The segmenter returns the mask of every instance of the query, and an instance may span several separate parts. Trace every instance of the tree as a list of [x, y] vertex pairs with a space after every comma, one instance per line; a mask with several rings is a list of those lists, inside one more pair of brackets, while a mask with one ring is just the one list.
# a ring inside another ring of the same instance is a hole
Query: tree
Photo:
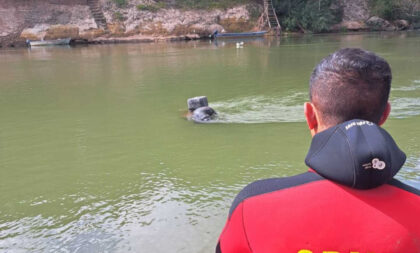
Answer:
[[314, 32], [324, 32], [329, 30], [332, 25], [341, 21], [342, 15], [342, 10], [335, 0], [275, 0], [274, 3], [276, 11], [280, 18], [280, 22], [285, 29], [291, 31]]

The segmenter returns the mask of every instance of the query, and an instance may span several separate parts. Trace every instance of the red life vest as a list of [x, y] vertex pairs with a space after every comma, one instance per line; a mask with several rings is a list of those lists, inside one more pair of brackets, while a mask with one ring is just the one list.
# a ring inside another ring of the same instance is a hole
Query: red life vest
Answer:
[[216, 252], [231, 253], [241, 252], [322, 253], [420, 253], [420, 191], [393, 178], [405, 161], [405, 155], [398, 147], [386, 131], [372, 123], [359, 120], [353, 120], [324, 131], [314, 136], [308, 155], [305, 161], [314, 171], [304, 173], [293, 177], [268, 179], [257, 181], [247, 186], [239, 193], [231, 207], [228, 220], [220, 237]]

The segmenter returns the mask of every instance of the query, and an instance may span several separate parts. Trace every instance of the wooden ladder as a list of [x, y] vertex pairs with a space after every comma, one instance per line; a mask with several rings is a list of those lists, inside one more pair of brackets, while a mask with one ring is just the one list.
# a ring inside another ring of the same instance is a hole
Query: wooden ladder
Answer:
[[107, 30], [107, 22], [105, 17], [103, 13], [98, 0], [87, 0], [87, 5], [88, 3], [89, 8], [94, 19], [96, 24], [97, 24], [98, 28], [102, 28], [105, 30]]
[[279, 32], [281, 31], [281, 27], [277, 17], [276, 12], [273, 6], [272, 0], [263, 0], [264, 6], [264, 10], [266, 22], [268, 23], [270, 29], [273, 29]]

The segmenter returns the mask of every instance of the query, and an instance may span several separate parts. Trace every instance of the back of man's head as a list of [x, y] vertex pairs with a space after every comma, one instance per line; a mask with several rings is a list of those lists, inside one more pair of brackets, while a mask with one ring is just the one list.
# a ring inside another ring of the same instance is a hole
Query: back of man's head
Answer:
[[371, 52], [356, 48], [346, 48], [337, 51], [323, 59], [316, 67], [313, 72], [310, 79], [310, 97], [311, 101], [315, 106], [324, 125], [331, 126], [353, 119], [362, 119], [377, 123], [379, 122], [387, 104], [389, 95], [392, 77], [390, 66], [384, 59]]

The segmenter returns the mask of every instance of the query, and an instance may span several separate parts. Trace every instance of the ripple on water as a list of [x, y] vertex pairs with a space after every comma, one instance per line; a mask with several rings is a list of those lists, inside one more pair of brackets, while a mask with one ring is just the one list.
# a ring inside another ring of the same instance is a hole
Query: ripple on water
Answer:
[[414, 80], [411, 85], [396, 87], [394, 87], [393, 86], [392, 91], [410, 91], [419, 90], [420, 88], [420, 80]]
[[396, 96], [390, 99], [392, 107], [391, 114], [390, 116], [394, 118], [407, 118], [420, 115], [420, 97], [413, 97], [413, 91], [420, 91], [420, 80], [415, 80], [409, 85], [392, 88], [392, 92], [397, 92]]
[[420, 158], [415, 156], [409, 156], [406, 161], [403, 168], [400, 171], [397, 175], [397, 178], [406, 183], [418, 189], [420, 189]]
[[[117, 197], [105, 196], [83, 196], [83, 194], [74, 194], [63, 197], [72, 199], [76, 205], [67, 210], [65, 214], [54, 216], [44, 216], [40, 215], [13, 220], [8, 222], [0, 223], [0, 251], [27, 252], [169, 252], [182, 251], [183, 244], [174, 247], [169, 243], [162, 245], [161, 241], [168, 242], [173, 241], [174, 235], [179, 234], [178, 239], [189, 238], [188, 243], [193, 243], [192, 247], [199, 249], [207, 246], [202, 244], [204, 234], [208, 242], [213, 245], [213, 235], [209, 232], [223, 224], [215, 224], [214, 217], [220, 217], [215, 220], [225, 221], [224, 212], [221, 217], [220, 209], [227, 210], [234, 193], [238, 191], [238, 186], [233, 186], [228, 189], [220, 182], [205, 187], [190, 185], [186, 181], [173, 177], [169, 170], [167, 173], [141, 173], [142, 177], [141, 183], [127, 186], [122, 190], [123, 194]], [[39, 205], [55, 204], [54, 200]], [[39, 203], [42, 198], [37, 198], [34, 202]]]
[[401, 97], [399, 98], [395, 98], [391, 100], [392, 109], [391, 112], [391, 117], [396, 118], [406, 118], [420, 115], [420, 98], [412, 97], [414, 98], [406, 97]]
[[[303, 104], [306, 100], [307, 93], [301, 92], [297, 92], [290, 95], [281, 97], [257, 96], [252, 96], [239, 98], [211, 103], [211, 106], [219, 113], [219, 118], [213, 123], [265, 123], [288, 122], [304, 122], [303, 108]], [[391, 99], [392, 106], [391, 117], [396, 118], [406, 118], [420, 115], [420, 98], [416, 97], [395, 97]], [[412, 85], [393, 88], [393, 91], [407, 92], [420, 90], [420, 80], [414, 80]]]
[[211, 103], [211, 106], [218, 112], [219, 117], [216, 123], [263, 123], [286, 122], [300, 122], [304, 121], [303, 110], [303, 102], [305, 101], [307, 94], [302, 92], [296, 92], [294, 94], [282, 97], [254, 96], [245, 97]]

